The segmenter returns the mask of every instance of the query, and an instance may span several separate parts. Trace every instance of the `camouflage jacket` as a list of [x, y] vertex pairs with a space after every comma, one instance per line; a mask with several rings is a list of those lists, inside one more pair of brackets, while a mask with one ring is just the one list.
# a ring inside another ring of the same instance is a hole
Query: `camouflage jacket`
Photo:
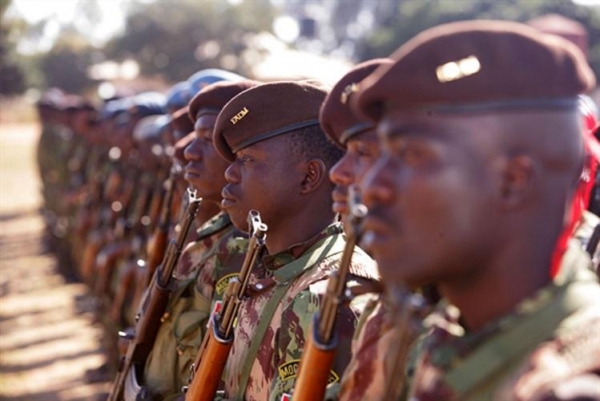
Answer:
[[590, 245], [594, 231], [600, 223], [600, 218], [596, 215], [588, 211], [584, 211], [579, 223], [575, 228], [575, 231], [573, 237], [579, 241], [584, 249], [588, 250], [591, 255], [594, 262], [592, 268], [600, 274], [598, 270], [598, 265], [600, 262], [600, 246], [596, 244], [596, 246]]
[[154, 345], [153, 350], [147, 362], [144, 374], [144, 382], [154, 396], [160, 399], [180, 392], [182, 386], [186, 385], [189, 375], [189, 369], [195, 358], [205, 330], [212, 306], [221, 300], [225, 286], [221, 283], [239, 270], [244, 258], [247, 242], [245, 235], [234, 228], [227, 214], [220, 213], [205, 223], [198, 231], [196, 240], [187, 245], [182, 254], [174, 274], [177, 279], [178, 287], [171, 297]]
[[600, 342], [597, 337], [600, 330], [600, 285], [591, 270], [589, 257], [576, 241], [572, 241], [562, 261], [560, 273], [554, 282], [517, 306], [512, 314], [499, 319], [478, 332], [466, 333], [459, 323], [459, 311], [451, 306], [445, 307], [445, 313], [438, 316], [431, 331], [415, 346], [417, 356], [407, 372], [411, 384], [408, 398], [416, 400], [489, 400], [508, 401], [562, 399], [556, 392], [562, 384], [589, 374], [598, 389], [600, 379], [597, 375], [600, 370]]
[[[352, 358], [343, 375], [337, 399], [347, 401], [360, 401], [370, 399], [384, 399], [384, 393], [389, 376], [392, 361], [385, 356], [399, 341], [413, 342], [417, 336], [404, 337], [400, 340], [401, 328], [395, 327], [391, 318], [391, 311], [390, 306], [382, 296], [371, 300], [359, 323], [352, 346]], [[336, 390], [328, 389], [328, 399], [336, 399], [333, 394]]]
[[[328, 275], [338, 267], [345, 241], [340, 224], [332, 224], [316, 237], [278, 254], [265, 256], [250, 278], [251, 291], [248, 300], [241, 305], [234, 333], [235, 340], [231, 349], [223, 377], [226, 398], [263, 401], [286, 399], [293, 389], [300, 359], [313, 314], [319, 309], [320, 300], [326, 289]], [[357, 302], [341, 308], [338, 316], [339, 328], [339, 344], [329, 382], [337, 382], [349, 360], [351, 339], [359, 315], [364, 307], [364, 302]], [[377, 272], [373, 260], [357, 247], [352, 260], [350, 272], [356, 280], [377, 278]], [[264, 324], [264, 336], [259, 332]], [[254, 347], [256, 354], [251, 354]], [[247, 377], [246, 386], [243, 378]]]
[[58, 215], [66, 215], [68, 211], [68, 204], [63, 199], [68, 188], [70, 175], [68, 167], [69, 151], [71, 144], [73, 135], [70, 130], [60, 125], [51, 124], [45, 126], [36, 150], [36, 155], [40, 170], [41, 180], [43, 185], [42, 189], [46, 207]]

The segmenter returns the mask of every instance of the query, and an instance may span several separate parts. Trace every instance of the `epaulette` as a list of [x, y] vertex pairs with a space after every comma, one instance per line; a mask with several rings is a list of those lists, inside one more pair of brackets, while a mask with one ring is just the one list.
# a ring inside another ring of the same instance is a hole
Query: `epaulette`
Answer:
[[209, 237], [223, 230], [231, 225], [231, 220], [229, 215], [225, 213], [219, 213], [205, 223], [197, 230], [196, 237], [195, 241], [197, 242]]

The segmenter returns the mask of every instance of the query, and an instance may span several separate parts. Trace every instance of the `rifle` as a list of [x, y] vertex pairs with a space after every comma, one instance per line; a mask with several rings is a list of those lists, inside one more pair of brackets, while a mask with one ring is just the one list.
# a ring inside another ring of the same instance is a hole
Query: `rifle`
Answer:
[[406, 341], [409, 339], [414, 339], [420, 330], [423, 318], [431, 310], [425, 299], [421, 294], [412, 292], [404, 285], [394, 284], [387, 287], [385, 295], [389, 297], [394, 307], [394, 311], [392, 315], [397, 334], [395, 344], [388, 355], [391, 357], [392, 365], [387, 381], [384, 401], [395, 401], [399, 399], [401, 395], [407, 391], [405, 373], [406, 364], [412, 341]]
[[151, 201], [152, 191], [150, 187], [146, 184], [142, 184], [135, 196], [131, 193], [130, 202], [133, 201], [133, 205], [128, 204], [122, 216], [118, 218], [115, 230], [116, 237], [114, 242], [108, 246], [104, 248], [102, 252], [105, 256], [101, 263], [97, 263], [96, 269], [98, 273], [98, 277], [95, 288], [96, 294], [100, 296], [107, 295], [110, 300], [113, 296], [110, 286], [114, 275], [120, 261], [127, 257], [136, 255], [131, 255], [131, 240], [138, 234], [143, 236], [144, 227], [141, 221], [145, 211]]
[[178, 173], [173, 168], [164, 184], [165, 188], [164, 198], [160, 214], [159, 221], [153, 232], [151, 241], [149, 242], [148, 251], [147, 271], [143, 281], [143, 287], [146, 287], [150, 282], [158, 265], [159, 265], [164, 255], [169, 232], [171, 211], [175, 190], [175, 175]]
[[252, 269], [259, 254], [265, 245], [267, 226], [262, 222], [258, 211], [250, 210], [248, 216], [249, 233], [250, 235], [248, 249], [239, 276], [229, 281], [223, 300], [223, 308], [211, 318], [208, 330], [204, 338], [195, 361], [190, 370], [189, 386], [183, 389], [186, 393], [185, 401], [203, 401], [213, 400], [222, 375], [229, 352], [233, 343], [233, 325], [246, 290]]
[[354, 249], [362, 234], [362, 222], [367, 213], [367, 209], [360, 201], [360, 194], [356, 185], [350, 185], [348, 195], [349, 213], [347, 223], [347, 239], [340, 263], [339, 269], [331, 274], [321, 308], [313, 317], [310, 334], [304, 347], [293, 394], [294, 401], [323, 400], [337, 345], [337, 337], [335, 331], [335, 325], [339, 307], [349, 298], [347, 294], [346, 283]]
[[179, 171], [174, 167], [170, 171], [168, 179], [164, 181], [161, 190], [161, 205], [160, 216], [147, 245], [147, 257], [144, 266], [136, 265], [135, 292], [132, 304], [139, 305], [144, 296], [144, 292], [151, 282], [157, 268], [160, 264], [164, 256], [167, 245], [171, 223], [172, 210], [175, 193], [175, 179]]
[[[172, 275], [181, 254], [188, 233], [203, 198], [197, 198], [195, 191], [189, 191], [189, 201], [186, 216], [176, 241], [170, 243], [161, 267], [159, 269], [151, 286], [143, 309], [136, 317], [136, 325], [134, 333], [126, 353], [121, 359], [118, 372], [108, 398], [109, 401], [117, 401], [125, 399], [135, 398], [140, 392], [143, 399], [144, 390], [137, 383], [141, 383], [143, 376], [143, 368], [152, 349], [172, 290]], [[119, 332], [120, 337], [128, 337], [127, 333]]]

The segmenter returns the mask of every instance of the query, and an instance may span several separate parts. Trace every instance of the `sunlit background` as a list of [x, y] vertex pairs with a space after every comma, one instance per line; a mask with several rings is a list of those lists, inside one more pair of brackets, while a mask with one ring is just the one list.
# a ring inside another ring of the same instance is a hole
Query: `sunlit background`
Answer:
[[0, 0], [1, 30], [0, 93], [3, 97], [24, 94], [32, 100], [43, 89], [53, 87], [98, 98], [119, 90], [163, 90], [203, 68], [217, 67], [235, 71], [249, 77], [262, 80], [316, 78], [333, 83], [355, 62], [389, 54], [406, 40], [423, 29], [448, 21], [477, 18], [493, 18], [526, 21], [548, 14], [558, 14], [580, 23], [586, 32], [585, 45], [589, 60], [596, 73], [600, 73], [600, 0], [353, 0], [29, 0]]

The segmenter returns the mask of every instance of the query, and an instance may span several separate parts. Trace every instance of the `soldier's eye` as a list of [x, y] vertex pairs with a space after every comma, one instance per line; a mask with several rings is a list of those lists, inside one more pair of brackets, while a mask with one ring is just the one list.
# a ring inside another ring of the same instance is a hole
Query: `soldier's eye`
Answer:
[[362, 159], [367, 158], [369, 159], [374, 157], [374, 155], [369, 148], [359, 147], [357, 150], [358, 157]]
[[420, 151], [420, 150], [409, 148], [401, 150], [401, 157], [404, 163], [409, 165], [413, 165], [417, 164], [423, 160], [424, 156], [423, 152]]
[[250, 163], [252, 160], [253, 159], [249, 156], [244, 154], [245, 155], [240, 155], [240, 161], [244, 164]]

